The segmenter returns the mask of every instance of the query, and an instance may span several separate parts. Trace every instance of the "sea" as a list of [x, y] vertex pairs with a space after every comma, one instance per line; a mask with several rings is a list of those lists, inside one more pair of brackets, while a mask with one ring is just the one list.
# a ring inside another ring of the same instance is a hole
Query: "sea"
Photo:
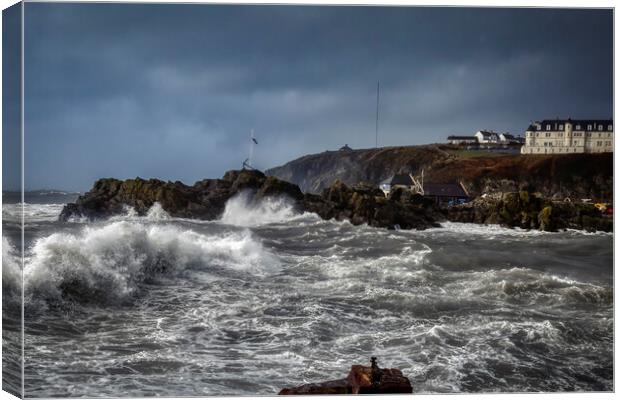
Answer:
[[24, 210], [24, 388], [26, 397], [77, 397], [271, 395], [286, 387], [347, 377], [351, 364], [366, 364], [376, 355], [380, 367], [398, 368], [410, 379], [415, 393], [613, 391], [613, 234], [576, 231], [550, 233], [472, 224], [448, 223], [424, 231], [388, 230], [317, 218], [315, 214], [297, 213], [286, 199], [270, 199], [254, 204], [243, 194], [229, 200], [221, 219], [210, 221], [172, 218], [156, 203], [144, 217], [127, 207], [125, 214], [92, 223], [81, 219], [57, 221], [64, 204], [75, 200], [77, 194], [54, 191], [27, 195], [23, 205], [18, 196], [4, 195], [2, 252], [3, 316], [3, 389], [17, 393], [21, 391], [21, 214]]

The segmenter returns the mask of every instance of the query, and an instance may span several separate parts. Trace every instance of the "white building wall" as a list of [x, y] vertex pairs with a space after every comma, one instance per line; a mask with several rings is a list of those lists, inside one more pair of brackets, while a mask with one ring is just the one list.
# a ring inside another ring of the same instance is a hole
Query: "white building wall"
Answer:
[[574, 126], [569, 123], [565, 123], [563, 131], [555, 131], [547, 130], [545, 126], [540, 126], [541, 130], [526, 131], [525, 145], [521, 149], [521, 154], [556, 154], [613, 152], [613, 126], [610, 132], [607, 127], [603, 127], [602, 131], [597, 130], [600, 127], [591, 127], [593, 130], [587, 130], [588, 126]]

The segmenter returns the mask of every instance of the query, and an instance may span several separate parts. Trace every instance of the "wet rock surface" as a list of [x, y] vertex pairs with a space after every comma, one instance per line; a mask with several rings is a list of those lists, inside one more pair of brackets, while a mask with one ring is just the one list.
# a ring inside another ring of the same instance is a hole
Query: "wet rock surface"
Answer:
[[498, 224], [508, 227], [517, 227], [525, 229], [536, 229], [544, 231], [555, 231], [567, 229], [576, 229], [590, 231], [602, 231], [609, 232], [613, 230], [613, 219], [609, 216], [604, 216], [594, 205], [568, 201], [561, 201], [544, 198], [537, 194], [526, 191], [501, 193], [483, 198], [479, 197], [469, 203], [448, 208], [445, 212], [448, 220], [455, 222], [486, 224]]
[[299, 211], [314, 212], [324, 219], [349, 220], [353, 225], [366, 224], [377, 227], [411, 229], [423, 229], [437, 225], [437, 220], [443, 219], [443, 215], [430, 203], [421, 196], [416, 196], [397, 190], [388, 198], [378, 189], [371, 186], [359, 185], [351, 187], [337, 180], [320, 195], [304, 194], [297, 185], [251, 170], [233, 170], [226, 173], [222, 179], [207, 179], [196, 182], [192, 187], [179, 182], [166, 182], [154, 179], [147, 180], [139, 178], [122, 180], [108, 178], [98, 180], [90, 191], [79, 197], [77, 201], [66, 205], [59, 218], [64, 221], [74, 218], [100, 219], [124, 213], [130, 206], [140, 215], [145, 215], [155, 203], [159, 203], [164, 211], [173, 217], [213, 220], [221, 216], [229, 199], [240, 193], [248, 193], [253, 202], [266, 197], [284, 197], [289, 199]]
[[344, 379], [328, 381], [317, 383], [312, 383], [290, 388], [285, 388], [280, 391], [278, 395], [313, 395], [342, 394], [395, 394], [412, 393], [413, 389], [408, 378], [404, 376], [400, 370], [388, 368], [379, 368], [374, 357], [372, 358], [370, 367], [362, 365], [352, 365], [348, 376]]
[[581, 229], [589, 231], [613, 231], [613, 218], [604, 215], [592, 204], [550, 199], [526, 190], [494, 194], [484, 197], [479, 197], [466, 204], [449, 207], [440, 207], [430, 200], [401, 187], [394, 188], [387, 197], [376, 187], [363, 183], [350, 186], [339, 180], [335, 181], [320, 194], [303, 193], [297, 185], [251, 170], [233, 170], [226, 173], [222, 179], [206, 179], [189, 186], [179, 182], [166, 182], [155, 179], [144, 180], [140, 178], [121, 180], [109, 178], [98, 180], [90, 191], [79, 197], [76, 202], [67, 204], [61, 213], [60, 219], [66, 221], [73, 218], [99, 219], [125, 213], [130, 206], [140, 215], [145, 215], [156, 202], [172, 217], [212, 220], [220, 218], [229, 199], [241, 193], [247, 194], [253, 203], [268, 197], [283, 197], [288, 199], [299, 212], [312, 212], [324, 219], [349, 220], [353, 225], [367, 224], [374, 227], [393, 229], [425, 229], [438, 226], [438, 222], [446, 221], [486, 224], [499, 224], [504, 226], [553, 231], [568, 229]]

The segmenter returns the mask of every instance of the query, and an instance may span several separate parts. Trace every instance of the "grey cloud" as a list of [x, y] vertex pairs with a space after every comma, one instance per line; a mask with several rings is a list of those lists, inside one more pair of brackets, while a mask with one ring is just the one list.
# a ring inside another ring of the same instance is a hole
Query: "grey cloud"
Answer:
[[387, 145], [414, 144], [443, 141], [448, 133], [468, 134], [481, 127], [520, 133], [531, 119], [559, 116], [610, 117], [612, 108], [612, 11], [603, 10], [499, 9], [162, 5], [28, 3], [26, 14], [26, 95], [27, 183], [31, 188], [52, 187], [86, 190], [96, 178], [104, 176], [131, 177], [136, 175], [191, 182], [206, 176], [220, 176], [226, 169], [238, 167], [247, 154], [249, 129], [254, 128], [259, 139], [256, 155], [256, 165], [265, 169], [306, 153], [334, 149], [346, 143], [354, 147], [373, 147], [376, 80], [381, 80], [381, 143]]

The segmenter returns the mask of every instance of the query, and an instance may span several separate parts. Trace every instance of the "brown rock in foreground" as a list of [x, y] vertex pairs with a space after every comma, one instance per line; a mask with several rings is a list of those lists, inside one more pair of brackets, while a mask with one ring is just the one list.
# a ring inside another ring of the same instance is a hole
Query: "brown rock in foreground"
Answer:
[[404, 376], [400, 370], [387, 368], [378, 368], [373, 357], [372, 363], [371, 367], [360, 365], [353, 365], [346, 379], [336, 380], [307, 384], [291, 388], [284, 388], [277, 394], [282, 395], [317, 395], [350, 394], [397, 394], [412, 393], [413, 389], [408, 378]]

